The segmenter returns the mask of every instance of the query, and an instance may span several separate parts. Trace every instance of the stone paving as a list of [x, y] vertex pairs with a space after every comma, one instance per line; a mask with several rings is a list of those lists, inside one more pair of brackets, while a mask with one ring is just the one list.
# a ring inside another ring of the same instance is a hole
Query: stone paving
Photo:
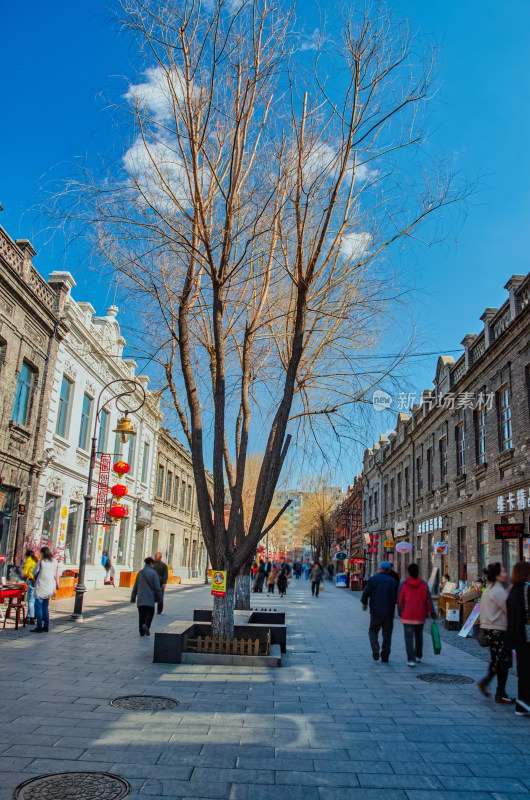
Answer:
[[[373, 662], [367, 639], [368, 616], [353, 595], [328, 583], [319, 600], [311, 598], [308, 581], [291, 581], [286, 599], [253, 594], [253, 607], [286, 607], [288, 627], [288, 649], [282, 669], [154, 665], [152, 659], [153, 638], [138, 637], [135, 608], [122, 601], [78, 625], [65, 620], [48, 634], [0, 632], [0, 800], [12, 799], [15, 786], [33, 776], [64, 771], [86, 770], [113, 773], [130, 782], [132, 800], [195, 798], [203, 800], [361, 800], [493, 800], [514, 800], [530, 792], [530, 719], [515, 716], [513, 706], [499, 706], [481, 696], [475, 685], [434, 685], [417, 679], [418, 673], [443, 672], [465, 675], [477, 680], [484, 673], [484, 661], [444, 642], [441, 656], [434, 656], [428, 637], [424, 662], [415, 669], [407, 668], [401, 626], [397, 620], [390, 663]], [[167, 592], [163, 617], [155, 617], [154, 630], [171, 619], [189, 619], [193, 608], [208, 603], [208, 587], [199, 586]], [[125, 694], [152, 694], [178, 699], [179, 705], [174, 711], [134, 712], [109, 706], [110, 699]], [[510, 676], [509, 691], [515, 693], [515, 679]]]

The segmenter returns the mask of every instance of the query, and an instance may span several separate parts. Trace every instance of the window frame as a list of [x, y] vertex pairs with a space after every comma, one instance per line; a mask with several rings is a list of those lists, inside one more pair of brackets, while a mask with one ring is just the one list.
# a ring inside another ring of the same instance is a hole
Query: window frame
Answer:
[[434, 491], [434, 465], [433, 448], [432, 446], [427, 449], [427, 483], [428, 491], [430, 492]]
[[143, 458], [142, 463], [141, 479], [141, 483], [147, 485], [148, 481], [149, 464], [150, 454], [150, 442], [144, 442]]
[[171, 501], [172, 492], [173, 472], [168, 469], [166, 473], [166, 479], [164, 495], [164, 499], [166, 503], [170, 503]]
[[[90, 439], [90, 432], [94, 402], [94, 398], [87, 392], [84, 392], [79, 433], [78, 448], [84, 451], [88, 451]], [[85, 411], [85, 401], [89, 400], [88, 415]]]
[[97, 443], [98, 453], [105, 453], [107, 448], [109, 427], [110, 416], [110, 412], [106, 409], [102, 409], [100, 414], [99, 425], [100, 426], [99, 430], [98, 439]]
[[[15, 395], [11, 420], [18, 425], [26, 426], [30, 423], [35, 388], [37, 381], [37, 370], [30, 362], [23, 360], [17, 379], [15, 393]], [[25, 390], [23, 413], [20, 415], [20, 402], [23, 386]], [[24, 371], [26, 369], [30, 377], [30, 381], [21, 379]]]
[[174, 474], [173, 491], [173, 495], [172, 504], [176, 507], [178, 507], [179, 501], [180, 479], [180, 475]]
[[417, 494], [417, 498], [421, 498], [423, 495], [423, 455], [420, 453], [416, 458], [416, 478]]
[[[55, 434], [61, 438], [66, 440], [69, 436], [72, 402], [75, 382], [65, 374], [63, 374], [60, 388], [58, 406], [56, 427]], [[63, 398], [63, 386], [68, 385], [68, 394], [66, 398]]]
[[498, 389], [498, 404], [499, 424], [500, 446], [501, 451], [506, 451], [512, 449], [513, 445], [513, 439], [512, 418], [508, 382]]
[[465, 474], [465, 433], [464, 422], [462, 421], [455, 426], [456, 460], [456, 472], [458, 478]]
[[157, 498], [163, 499], [164, 479], [164, 474], [165, 470], [163, 464], [158, 464], [157, 474], [156, 493]]
[[486, 464], [486, 411], [485, 406], [480, 406], [475, 411], [475, 430], [476, 460], [477, 464]]

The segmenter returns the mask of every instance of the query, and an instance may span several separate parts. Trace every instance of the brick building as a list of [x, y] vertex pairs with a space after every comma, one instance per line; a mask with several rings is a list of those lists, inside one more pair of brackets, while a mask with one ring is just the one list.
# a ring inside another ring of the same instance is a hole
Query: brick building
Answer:
[[[377, 534], [378, 552], [373, 554], [369, 568], [374, 572], [379, 562], [392, 551], [384, 551], [383, 542], [392, 532], [396, 542], [407, 542], [413, 547], [409, 553], [396, 553], [393, 559], [402, 575], [408, 562], [417, 561], [423, 577], [428, 577], [435, 566], [455, 580], [477, 579], [486, 564], [492, 561], [502, 561], [509, 571], [522, 554], [528, 559], [530, 488], [530, 276], [513, 275], [505, 286], [510, 296], [500, 309], [487, 308], [482, 316], [483, 328], [479, 334], [467, 334], [462, 341], [464, 353], [456, 362], [450, 357], [439, 357], [433, 391], [423, 392], [419, 402], [398, 413], [396, 428], [365, 452], [363, 471], [363, 533]], [[495, 523], [524, 523], [525, 538], [502, 541], [495, 538]], [[441, 541], [448, 542], [448, 556], [434, 556], [434, 544]], [[404, 408], [410, 396], [400, 396], [397, 409]]]
[[50, 286], [40, 275], [31, 262], [36, 252], [28, 240], [13, 241], [0, 226], [0, 577], [5, 577], [10, 562], [20, 563], [26, 531], [31, 531], [35, 514], [37, 478], [47, 462], [45, 455], [45, 426], [58, 349], [68, 330], [63, 314], [64, 304], [70, 287], [61, 280]]

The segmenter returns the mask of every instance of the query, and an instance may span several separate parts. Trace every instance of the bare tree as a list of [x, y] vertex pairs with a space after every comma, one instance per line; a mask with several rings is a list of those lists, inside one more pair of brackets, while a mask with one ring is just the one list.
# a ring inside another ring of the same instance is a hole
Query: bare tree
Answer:
[[[62, 213], [87, 224], [85, 232], [96, 231], [101, 255], [122, 274], [121, 285], [137, 293], [136, 310], [150, 314], [151, 323], [144, 336], [163, 370], [182, 429], [191, 450], [202, 531], [213, 568], [227, 570], [227, 595], [214, 600], [213, 635], [232, 637], [236, 577], [244, 572], [268, 526], [267, 517], [292, 434], [307, 436], [347, 415], [373, 386], [372, 376], [360, 376], [355, 355], [374, 342], [392, 288], [384, 277], [384, 252], [398, 241], [417, 235], [421, 222], [458, 198], [448, 166], [433, 166], [417, 147], [422, 142], [421, 114], [432, 93], [433, 61], [412, 52], [408, 29], [379, 10], [342, 18], [334, 35], [326, 37], [314, 53], [297, 32], [292, 16], [271, 0], [122, 0], [124, 24], [133, 36], [144, 70], [143, 82], [130, 86], [119, 125], [130, 141], [121, 164], [86, 170], [62, 192]], [[265, 448], [251, 505], [244, 500], [251, 430]], [[208, 490], [204, 461], [213, 471], [213, 495]], [[230, 515], [225, 525], [225, 487], [230, 495]], [[422, 163], [420, 183], [412, 179], [418, 173], [413, 156]]]
[[333, 514], [336, 504], [336, 493], [324, 480], [318, 479], [313, 482], [313, 485], [304, 492], [299, 524], [300, 533], [304, 536], [305, 542], [311, 547], [313, 559], [318, 561], [322, 560], [327, 563], [335, 528], [333, 521]]

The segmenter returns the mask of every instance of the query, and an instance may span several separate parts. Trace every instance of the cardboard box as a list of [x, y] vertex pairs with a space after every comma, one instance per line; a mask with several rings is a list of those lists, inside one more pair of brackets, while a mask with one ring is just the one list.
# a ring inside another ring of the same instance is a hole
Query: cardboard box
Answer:
[[446, 620], [450, 622], [459, 622], [460, 620], [460, 610], [458, 609], [448, 609], [446, 612]]

